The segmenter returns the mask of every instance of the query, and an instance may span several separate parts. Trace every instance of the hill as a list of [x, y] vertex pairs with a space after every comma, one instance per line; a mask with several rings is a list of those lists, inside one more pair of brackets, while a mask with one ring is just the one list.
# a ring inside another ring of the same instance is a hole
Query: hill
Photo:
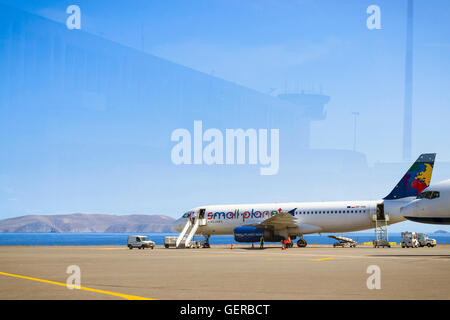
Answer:
[[172, 226], [175, 220], [170, 217], [162, 215], [121, 215], [99, 214], [90, 214], [74, 213], [76, 214], [56, 215], [30, 215], [0, 220], [0, 232], [55, 232], [59, 233], [64, 232], [141, 232], [173, 232]]

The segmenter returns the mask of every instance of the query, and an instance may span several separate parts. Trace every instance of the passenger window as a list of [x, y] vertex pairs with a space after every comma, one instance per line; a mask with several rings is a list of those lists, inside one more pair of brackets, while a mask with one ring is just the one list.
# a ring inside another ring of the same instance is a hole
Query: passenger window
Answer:
[[136, 242], [140, 242], [140, 238], [138, 237], [136, 237]]

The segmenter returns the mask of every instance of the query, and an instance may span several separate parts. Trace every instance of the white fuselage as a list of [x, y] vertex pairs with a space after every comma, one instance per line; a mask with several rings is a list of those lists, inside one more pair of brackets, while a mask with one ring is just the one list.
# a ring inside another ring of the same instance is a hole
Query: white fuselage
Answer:
[[[200, 209], [205, 209], [205, 218], [206, 224], [198, 228], [197, 234], [210, 235], [231, 235], [236, 227], [258, 224], [282, 212], [290, 212], [294, 218], [295, 228], [290, 227], [287, 233], [299, 235], [317, 233], [349, 232], [373, 228], [375, 224], [373, 217], [377, 209], [377, 204], [383, 204], [385, 214], [389, 215], [389, 224], [400, 222], [405, 220], [400, 213], [400, 209], [415, 198], [408, 198], [395, 200], [361, 201], [319, 202], [300, 202], [278, 203], [254, 204], [219, 205], [198, 207], [189, 211], [198, 215]], [[187, 218], [182, 218], [177, 221], [174, 229], [180, 232], [186, 222]], [[274, 225], [275, 231], [280, 230], [287, 227]]]

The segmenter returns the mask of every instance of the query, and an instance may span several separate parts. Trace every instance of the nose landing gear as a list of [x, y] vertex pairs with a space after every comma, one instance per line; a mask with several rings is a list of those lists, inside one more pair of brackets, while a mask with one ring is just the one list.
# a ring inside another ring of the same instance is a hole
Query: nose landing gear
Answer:
[[205, 235], [205, 241], [203, 243], [202, 247], [205, 248], [210, 248], [209, 240], [210, 236], [211, 235]]

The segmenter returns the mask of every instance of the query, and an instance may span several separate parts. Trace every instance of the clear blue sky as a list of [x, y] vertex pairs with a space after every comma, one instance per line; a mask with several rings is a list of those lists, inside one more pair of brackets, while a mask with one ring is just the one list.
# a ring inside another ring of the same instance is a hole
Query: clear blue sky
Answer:
[[[319, 149], [351, 149], [353, 145], [353, 111], [359, 111], [357, 142], [357, 150], [365, 154], [370, 166], [377, 162], [401, 162], [401, 153], [406, 1], [374, 1], [308, 0], [286, 1], [267, 0], [257, 1], [218, 0], [178, 1], [86, 1], [38, 1], [0, 0], [0, 2], [64, 23], [67, 16], [65, 10], [68, 5], [75, 4], [81, 6], [83, 30], [261, 92], [274, 95], [286, 91], [317, 91], [321, 89], [332, 98], [327, 107], [327, 120], [311, 124], [311, 147]], [[448, 119], [450, 115], [450, 22], [448, 15], [450, 4], [447, 0], [415, 0], [413, 155], [423, 152], [437, 152], [439, 161], [450, 162]], [[55, 202], [49, 181], [59, 179], [73, 182], [93, 174], [94, 169], [80, 164], [77, 178], [67, 172], [54, 172], [50, 179], [47, 171], [31, 173], [39, 181], [45, 174], [48, 188], [35, 189], [23, 179], [13, 185], [6, 183], [1, 184], [0, 198], [7, 203], [0, 212], [0, 217], [34, 213], [105, 212], [131, 213], [162, 212], [173, 195], [169, 186], [149, 205], [146, 198], [147, 186], [137, 175], [128, 182], [129, 189], [102, 194], [97, 199], [85, 194], [79, 195], [84, 203], [76, 203], [64, 197]], [[381, 9], [381, 30], [367, 30], [366, 25], [366, 7], [376, 3]], [[181, 200], [170, 205], [169, 215], [176, 216], [185, 208], [199, 204], [189, 195], [184, 195]], [[95, 184], [97, 189], [107, 188], [111, 178], [106, 171]], [[229, 199], [233, 202], [247, 202], [229, 190], [217, 200]], [[336, 200], [332, 191], [324, 191], [316, 200]], [[377, 198], [378, 194], [356, 192], [359, 198]], [[434, 181], [449, 178], [445, 172], [435, 172]], [[145, 164], [138, 159], [134, 171], [145, 170]], [[252, 195], [249, 200], [271, 201], [264, 196]], [[276, 200], [294, 195], [286, 191], [283, 195], [275, 196]], [[78, 143], [82, 145], [90, 138], [79, 136]], [[31, 192], [37, 194], [33, 199], [23, 195]], [[110, 199], [122, 195], [122, 202]], [[6, 138], [13, 144], [15, 136]], [[4, 170], [18, 168], [12, 164]], [[94, 191], [87, 185], [86, 193]], [[158, 173], [153, 173], [154, 178], [159, 180]], [[215, 173], [213, 168], [206, 175]]]

